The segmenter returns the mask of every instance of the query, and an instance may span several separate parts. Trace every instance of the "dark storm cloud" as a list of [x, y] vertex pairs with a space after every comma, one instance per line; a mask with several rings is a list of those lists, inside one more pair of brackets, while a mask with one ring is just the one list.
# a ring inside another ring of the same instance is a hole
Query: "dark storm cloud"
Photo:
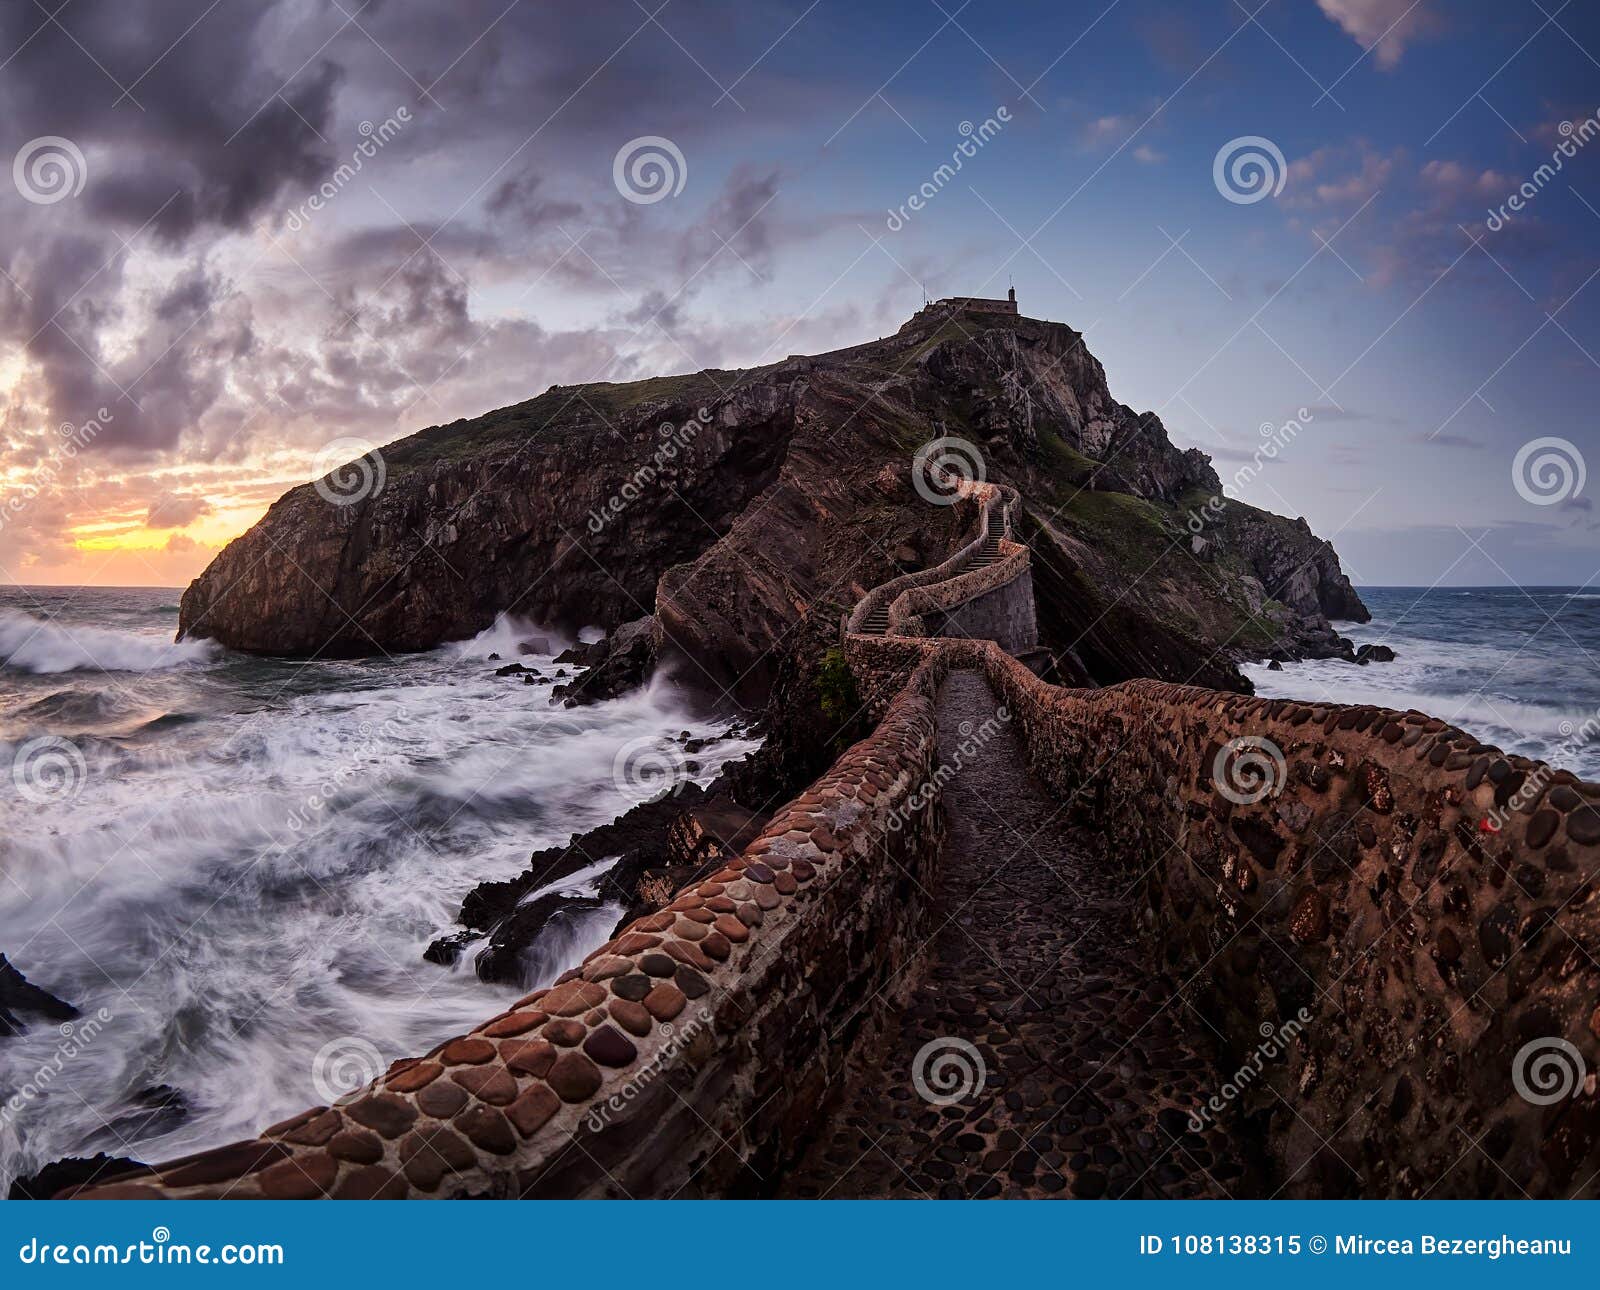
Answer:
[[171, 0], [136, 5], [123, 0], [78, 0], [52, 21], [42, 8], [18, 3], [0, 9], [0, 47], [15, 51], [0, 78], [8, 153], [38, 135], [69, 137], [90, 156], [96, 180], [84, 195], [90, 214], [131, 231], [150, 221], [159, 238], [173, 244], [205, 224], [241, 229], [290, 181], [310, 182], [327, 167], [328, 152], [323, 140], [341, 70], [329, 59], [304, 70], [291, 83], [263, 57], [270, 43], [265, 34], [288, 7], [280, 3], [224, 6], [226, 12], [210, 12], [209, 0]]
[[[255, 440], [355, 430], [382, 438], [527, 395], [530, 373], [572, 382], [719, 360], [740, 333], [695, 322], [692, 302], [710, 282], [768, 275], [782, 249], [829, 227], [825, 220], [785, 222], [777, 173], [738, 169], [717, 181], [704, 149], [722, 127], [757, 128], [759, 112], [721, 100], [721, 86], [744, 76], [790, 21], [760, 7], [740, 12], [679, 0], [652, 23], [637, 5], [601, 3], [552, 17], [545, 6], [496, 0], [343, 6], [300, 0], [73, 0], [55, 22], [25, 3], [0, 8], [0, 135], [12, 154], [30, 138], [68, 137], [88, 159], [88, 180], [80, 197], [45, 207], [0, 194], [0, 339], [26, 351], [31, 366], [15, 399], [56, 422], [112, 414], [88, 452], [125, 460], [183, 450], [209, 458], [243, 456]], [[692, 159], [686, 195], [649, 210], [625, 201], [612, 187], [612, 156], [631, 137], [670, 135]], [[513, 317], [474, 318], [475, 293], [530, 280], [596, 301], [613, 321], [566, 335]], [[328, 184], [366, 136], [404, 105], [410, 120], [375, 161], [294, 232], [282, 218]], [[246, 251], [267, 267], [250, 279]]]

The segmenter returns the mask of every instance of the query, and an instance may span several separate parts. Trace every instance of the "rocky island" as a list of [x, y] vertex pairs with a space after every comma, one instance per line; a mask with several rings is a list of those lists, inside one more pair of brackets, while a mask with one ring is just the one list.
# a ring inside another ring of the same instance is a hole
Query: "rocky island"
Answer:
[[1368, 618], [1333, 549], [1305, 526], [1230, 500], [1206, 456], [1174, 447], [1160, 419], [1117, 402], [1081, 334], [1062, 324], [980, 309], [929, 306], [886, 339], [743, 371], [708, 371], [631, 383], [566, 386], [470, 421], [430, 428], [381, 449], [383, 488], [347, 505], [334, 505], [311, 483], [287, 492], [255, 527], [229, 545], [182, 597], [180, 631], [248, 651], [321, 657], [421, 649], [479, 632], [506, 610], [561, 629], [596, 625], [616, 635], [635, 673], [645, 653], [690, 660], [684, 674], [759, 707], [788, 670], [813, 667], [816, 646], [866, 590], [899, 573], [936, 564], [958, 546], [966, 515], [929, 508], [912, 489], [907, 462], [929, 439], [950, 435], [977, 446], [987, 476], [1013, 485], [1029, 499], [1026, 521], [1036, 561], [1041, 639], [1055, 677], [1104, 685], [1142, 675], [1244, 690], [1235, 660], [1345, 652], [1331, 620]]

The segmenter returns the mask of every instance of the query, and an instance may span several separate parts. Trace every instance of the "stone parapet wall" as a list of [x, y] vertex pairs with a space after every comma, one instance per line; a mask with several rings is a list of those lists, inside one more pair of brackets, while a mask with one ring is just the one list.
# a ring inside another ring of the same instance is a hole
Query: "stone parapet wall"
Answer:
[[1018, 498], [1015, 490], [999, 485], [961, 480], [954, 484], [959, 497], [976, 499], [981, 506], [976, 535], [971, 541], [937, 566], [902, 575], [872, 588], [857, 604], [842, 624], [842, 635], [860, 632], [872, 610], [881, 606], [889, 607], [892, 618], [894, 602], [905, 592], [941, 583], [959, 576], [992, 533], [996, 531], [1009, 539], [1011, 516]]
[[[1600, 895], [1600, 785], [1499, 750], [1424, 713], [1246, 697], [1140, 679], [1095, 692], [1052, 688], [988, 642], [926, 642], [952, 667], [981, 666], [1021, 729], [1035, 773], [1106, 839], [1106, 855], [1137, 883], [1158, 958], [1188, 983], [1188, 997], [1244, 1065], [1268, 1028], [1307, 1016], [1299, 1035], [1226, 1112], [1245, 1125], [1289, 1195], [1562, 1196], [1600, 1191]], [[873, 694], [887, 689], [912, 659], [878, 641], [858, 650]]]
[[903, 592], [890, 606], [887, 631], [892, 635], [992, 639], [1008, 652], [1019, 653], [1039, 644], [1028, 547], [1004, 538], [999, 544], [1001, 559], [987, 566], [962, 573], [941, 582]]
[[762, 835], [710, 879], [684, 888], [665, 910], [636, 921], [551, 986], [421, 1057], [396, 1062], [375, 1083], [334, 1107], [313, 1108], [249, 1141], [168, 1163], [77, 1193], [94, 1198], [215, 1197], [721, 1196], [762, 1193], [783, 1165], [797, 1156], [840, 1081], [850, 1049], [911, 979], [941, 840], [933, 701], [945, 662], [934, 656], [906, 675], [873, 734], [845, 752], [826, 774], [776, 814]]

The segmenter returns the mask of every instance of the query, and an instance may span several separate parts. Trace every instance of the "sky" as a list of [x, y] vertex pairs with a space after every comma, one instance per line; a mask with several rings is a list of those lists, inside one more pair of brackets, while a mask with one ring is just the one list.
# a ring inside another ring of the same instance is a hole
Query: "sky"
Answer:
[[1236, 497], [1307, 521], [1335, 544], [1358, 585], [1586, 584], [1599, 578], [1600, 433], [1600, 13], [1585, 0], [1093, 0], [1077, 3], [612, 0], [558, 7], [532, 0], [15, 0], [0, 12], [0, 245], [0, 582], [181, 586], [284, 491], [380, 443], [572, 383], [748, 366], [889, 334], [930, 295], [1018, 293], [1022, 312], [1081, 329], [1121, 401], [1159, 414], [1176, 444], [1205, 449]]

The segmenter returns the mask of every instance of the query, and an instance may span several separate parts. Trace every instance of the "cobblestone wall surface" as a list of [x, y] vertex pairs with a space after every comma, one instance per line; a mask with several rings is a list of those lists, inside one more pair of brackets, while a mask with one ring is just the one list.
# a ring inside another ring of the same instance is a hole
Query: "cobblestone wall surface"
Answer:
[[[1231, 1109], [1283, 1169], [1286, 1195], [1369, 1194], [1455, 1196], [1595, 1194], [1600, 1181], [1600, 896], [1600, 785], [1495, 748], [1423, 712], [1251, 698], [1139, 679], [1096, 692], [1055, 689], [985, 642], [939, 642], [947, 666], [981, 666], [1021, 727], [1034, 773], [1103, 834], [1107, 857], [1138, 883], [1156, 955], [1190, 982], [1191, 999], [1243, 1062], [1260, 1043], [1263, 1029], [1309, 1014], [1299, 1037]], [[878, 691], [908, 662], [877, 642]]]

